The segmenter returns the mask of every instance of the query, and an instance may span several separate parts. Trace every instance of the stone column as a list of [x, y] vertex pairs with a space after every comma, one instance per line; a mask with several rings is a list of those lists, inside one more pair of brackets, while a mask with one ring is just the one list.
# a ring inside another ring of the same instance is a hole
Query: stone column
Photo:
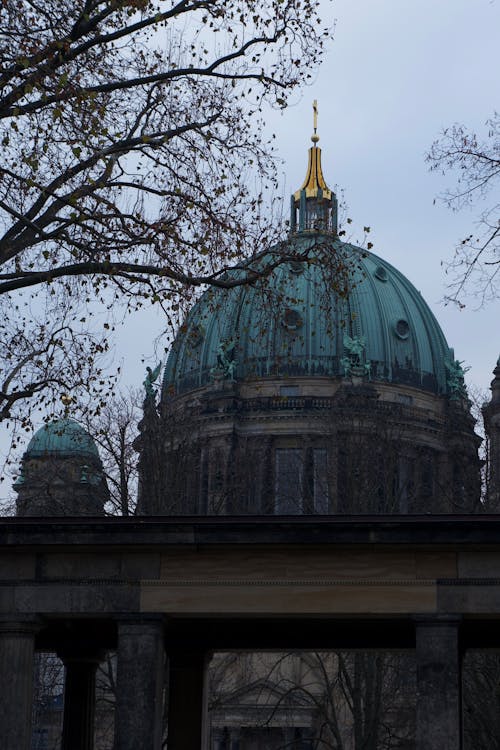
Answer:
[[416, 750], [460, 750], [462, 746], [461, 695], [461, 657], [459, 649], [459, 632], [460, 618], [417, 619], [416, 626], [417, 698], [416, 735]]
[[76, 650], [70, 654], [65, 653], [59, 654], [65, 664], [64, 707], [62, 743], [62, 750], [93, 750], [95, 729], [94, 725], [95, 707], [95, 679], [97, 667], [104, 657], [102, 652], [94, 652], [83, 650], [78, 653]]
[[160, 750], [162, 730], [164, 669], [163, 627], [162, 617], [140, 617], [136, 618], [128, 618], [118, 622], [117, 676], [117, 694], [115, 720], [115, 750]]
[[0, 744], [3, 750], [30, 750], [31, 744], [32, 720], [33, 675], [34, 638], [40, 624], [34, 618], [27, 618], [11, 621], [1, 618], [0, 623]]
[[207, 692], [206, 687], [206, 664], [208, 660], [207, 655], [204, 651], [183, 649], [177, 648], [169, 652], [169, 691], [168, 720], [168, 750], [207, 750], [208, 746], [206, 711]]

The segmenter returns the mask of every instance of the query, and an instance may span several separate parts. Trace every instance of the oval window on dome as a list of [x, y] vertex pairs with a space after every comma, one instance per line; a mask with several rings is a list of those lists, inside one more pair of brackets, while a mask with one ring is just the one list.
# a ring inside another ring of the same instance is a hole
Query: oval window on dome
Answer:
[[398, 319], [394, 325], [394, 331], [398, 338], [403, 339], [408, 339], [410, 331], [409, 323], [404, 319]]
[[303, 324], [303, 320], [300, 312], [292, 308], [286, 308], [283, 317], [282, 321], [282, 325], [289, 331], [293, 331], [297, 330], [301, 328]]
[[388, 280], [388, 275], [387, 271], [383, 266], [379, 265], [380, 266], [377, 266], [374, 272], [374, 276], [378, 279], [384, 282]]

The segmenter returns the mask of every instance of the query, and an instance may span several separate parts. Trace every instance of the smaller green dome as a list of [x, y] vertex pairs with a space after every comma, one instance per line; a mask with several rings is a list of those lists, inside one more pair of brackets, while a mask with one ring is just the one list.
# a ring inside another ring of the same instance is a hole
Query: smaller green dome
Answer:
[[24, 457], [33, 457], [51, 454], [58, 454], [99, 457], [97, 448], [91, 436], [79, 423], [72, 419], [67, 418], [54, 421], [41, 427], [30, 440]]

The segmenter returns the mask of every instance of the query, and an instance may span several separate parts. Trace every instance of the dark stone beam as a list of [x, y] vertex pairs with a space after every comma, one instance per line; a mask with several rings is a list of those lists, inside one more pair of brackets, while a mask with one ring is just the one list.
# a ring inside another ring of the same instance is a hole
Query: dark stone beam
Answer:
[[112, 651], [116, 650], [117, 642], [117, 625], [114, 619], [107, 617], [91, 617], [87, 616], [82, 618], [72, 617], [45, 618], [42, 626], [35, 639], [35, 647], [36, 651], [58, 652], [70, 654], [75, 643], [89, 652]]
[[371, 619], [300, 617], [250, 617], [242, 618], [214, 616], [210, 618], [169, 618], [168, 623], [168, 648], [189, 651], [190, 644], [195, 643], [205, 651], [256, 650], [290, 651], [295, 650], [340, 650], [361, 649], [409, 650], [415, 648], [415, 631], [413, 618], [401, 618], [389, 620], [385, 618]]
[[105, 546], [124, 544], [135, 547], [147, 545], [149, 551], [153, 545], [246, 544], [281, 544], [314, 545], [331, 544], [490, 544], [497, 545], [500, 533], [500, 515], [460, 515], [452, 514], [435, 516], [428, 515], [353, 516], [307, 516], [273, 517], [267, 516], [165, 517], [63, 518], [59, 519], [39, 518], [0, 517], [0, 546], [4, 548], [37, 544], [54, 547], [71, 544]]
[[[215, 616], [194, 618], [178, 617], [168, 617], [169, 643], [179, 648], [186, 648], [194, 641], [207, 651], [259, 649], [280, 650], [347, 650], [359, 648], [397, 650], [410, 650], [415, 648], [415, 630], [413, 617], [387, 618], [370, 618], [294, 617], [244, 618]], [[35, 650], [54, 652], [70, 648], [73, 642], [86, 643], [88, 647], [111, 651], [117, 648], [116, 621], [104, 618], [46, 619], [35, 640]], [[500, 651], [500, 630], [497, 618], [483, 619], [464, 619], [461, 628], [461, 644], [463, 649], [475, 649]]]

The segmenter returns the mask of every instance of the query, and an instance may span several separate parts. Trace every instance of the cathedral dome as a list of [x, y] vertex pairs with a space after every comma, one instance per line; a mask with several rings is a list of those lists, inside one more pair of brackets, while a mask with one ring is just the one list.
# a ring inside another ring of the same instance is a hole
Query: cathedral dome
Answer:
[[[475, 508], [478, 496], [478, 442], [465, 390], [463, 369], [448, 346], [442, 330], [422, 296], [401, 272], [371, 251], [343, 241], [344, 233], [338, 231], [336, 195], [325, 182], [317, 136], [315, 106], [314, 130], [305, 181], [292, 196], [288, 239], [270, 249], [265, 259], [255, 259], [251, 271], [264, 270], [249, 283], [224, 289], [210, 288], [200, 298], [180, 328], [166, 362], [160, 409], [148, 392], [154, 372], [146, 380], [145, 416], [141, 423], [141, 452], [139, 513], [204, 514], [323, 514], [448, 512]], [[226, 273], [228, 283], [243, 278], [241, 266]]]
[[67, 418], [54, 421], [43, 426], [33, 436], [28, 445], [25, 456], [31, 458], [48, 455], [81, 456], [91, 456], [99, 460], [98, 451], [94, 441], [90, 435], [79, 423], [72, 419]]
[[[288, 251], [308, 258], [303, 262], [285, 263], [277, 268], [261, 287], [241, 286], [228, 291], [212, 290], [205, 293], [182, 327], [168, 360], [164, 380], [164, 395], [179, 394], [205, 385], [221, 371], [223, 376], [236, 380], [282, 376], [344, 376], [355, 366], [372, 380], [406, 384], [439, 394], [447, 393], [447, 363], [453, 362], [453, 354], [436, 319], [421, 295], [402, 273], [371, 252], [342, 242], [328, 234], [298, 233], [290, 237]], [[334, 275], [339, 264], [348, 268], [345, 291], [339, 290]], [[332, 270], [327, 268], [332, 258]]]
[[269, 256], [271, 262], [284, 253], [289, 260], [278, 265], [270, 275], [249, 286], [208, 290], [194, 307], [180, 330], [169, 355], [164, 376], [164, 398], [179, 395], [207, 385], [212, 381], [246, 381], [257, 378], [362, 376], [366, 380], [404, 385], [453, 398], [464, 395], [463, 373], [438, 323], [425, 301], [409, 280], [394, 267], [371, 252], [340, 240], [337, 225], [337, 198], [324, 181], [315, 112], [315, 126], [304, 184], [291, 197], [290, 233], [287, 242], [271, 250]]

